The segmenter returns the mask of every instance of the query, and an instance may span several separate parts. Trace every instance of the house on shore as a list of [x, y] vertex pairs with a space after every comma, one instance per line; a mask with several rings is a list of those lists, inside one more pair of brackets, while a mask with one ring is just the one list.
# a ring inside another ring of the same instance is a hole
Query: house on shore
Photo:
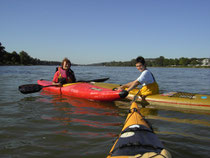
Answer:
[[206, 58], [201, 61], [201, 66], [210, 66], [210, 58]]

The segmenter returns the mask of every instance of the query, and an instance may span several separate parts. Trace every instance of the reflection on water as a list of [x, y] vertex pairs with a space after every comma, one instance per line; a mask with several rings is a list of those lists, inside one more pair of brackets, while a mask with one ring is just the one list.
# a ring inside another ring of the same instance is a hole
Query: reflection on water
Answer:
[[[53, 98], [49, 99], [43, 98], [39, 99], [40, 102], [44, 102], [51, 103], [54, 105], [54, 109], [58, 111], [63, 112], [63, 115], [58, 117], [49, 117], [43, 116], [42, 119], [61, 122], [64, 125], [70, 125], [75, 124], [81, 128], [83, 126], [89, 126], [89, 127], [101, 129], [106, 127], [111, 128], [111, 126], [117, 126], [121, 125], [121, 122], [106, 122], [106, 119], [102, 119], [98, 121], [97, 120], [99, 116], [105, 118], [103, 117], [115, 116], [119, 116], [118, 111], [113, 102], [99, 102], [83, 99], [67, 96], [53, 95], [52, 93], [44, 91], [40, 93], [43, 95], [51, 96]], [[93, 135], [96, 136], [100, 135], [96, 132], [97, 133], [91, 132], [86, 132], [85, 134], [83, 133], [80, 135], [89, 137]], [[103, 137], [107, 136], [111, 136], [112, 137], [116, 135], [111, 133], [106, 133]], [[60, 133], [66, 133], [71, 134], [71, 132], [65, 130]]]
[[158, 116], [150, 115], [149, 116], [145, 118], [149, 119], [160, 120], [164, 120], [168, 122], [184, 123], [189, 124], [196, 125], [209, 126], [210, 128], [210, 122], [207, 122], [207, 121], [192, 119], [194, 120], [186, 119], [172, 118]]
[[[110, 138], [113, 140], [117, 137], [120, 131], [128, 112], [130, 106], [130, 102], [123, 101], [107, 102], [96, 102], [72, 97], [56, 95], [51, 94], [48, 92], [42, 92], [41, 94], [48, 97], [39, 99], [40, 102], [44, 102], [51, 103], [56, 111], [62, 112], [62, 115], [57, 116], [49, 117], [42, 116], [42, 119], [60, 122], [63, 126], [72, 127], [60, 131], [56, 131], [57, 134], [66, 134], [71, 136], [78, 135], [83, 139], [92, 138], [94, 137], [103, 139], [106, 138]], [[189, 113], [181, 113], [182, 115], [178, 112], [159, 110], [153, 107], [148, 107], [142, 108], [140, 104], [139, 105], [141, 114], [146, 118], [153, 127], [155, 132], [163, 142], [166, 148], [172, 143], [168, 137], [172, 137], [172, 141], [174, 136], [180, 139], [190, 138], [197, 142], [198, 141], [203, 141], [205, 146], [205, 142], [210, 140], [207, 132], [205, 128], [210, 127], [210, 123], [202, 119], [206, 117], [208, 118], [210, 117], [197, 114], [193, 116]], [[108, 118], [111, 116], [120, 118], [121, 121], [114, 121], [110, 122]], [[104, 130], [111, 129], [115, 127], [118, 128], [118, 132], [112, 132], [108, 131], [104, 132]], [[202, 130], [201, 126], [204, 127], [204, 134], [200, 135]], [[198, 127], [201, 131], [196, 131], [193, 129]], [[80, 130], [83, 128], [88, 129], [88, 131]], [[167, 127], [170, 123], [172, 127]], [[171, 151], [172, 153], [181, 154]], [[190, 131], [190, 129], [194, 130], [195, 131]], [[204, 144], [199, 144], [201, 146]], [[197, 117], [197, 119], [194, 118]]]

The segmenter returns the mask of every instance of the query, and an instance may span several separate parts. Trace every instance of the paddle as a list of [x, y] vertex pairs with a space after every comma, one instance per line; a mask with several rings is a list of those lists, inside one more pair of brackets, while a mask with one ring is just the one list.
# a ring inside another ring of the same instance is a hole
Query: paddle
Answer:
[[[24, 85], [19, 86], [19, 88], [18, 88], [21, 93], [26, 94], [38, 92], [42, 89], [46, 87], [55, 87], [53, 86], [57, 87], [57, 85], [54, 85], [42, 86], [38, 84], [28, 84]], [[109, 79], [110, 78], [101, 78], [101, 79], [85, 80], [80, 80], [77, 82], [103, 82]]]
[[80, 80], [76, 82], [103, 82], [109, 79], [110, 78], [101, 78], [101, 79], [87, 80]]

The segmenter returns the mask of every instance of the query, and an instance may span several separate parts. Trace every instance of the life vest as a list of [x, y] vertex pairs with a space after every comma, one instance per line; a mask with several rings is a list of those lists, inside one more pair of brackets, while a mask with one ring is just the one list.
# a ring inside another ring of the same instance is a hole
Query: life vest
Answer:
[[145, 96], [146, 96], [154, 94], [159, 94], [159, 87], [156, 81], [152, 83], [147, 85], [143, 86], [140, 91], [140, 95]]
[[154, 82], [150, 84], [146, 85], [143, 86], [140, 91], [140, 95], [145, 96], [146, 96], [154, 94], [159, 94], [159, 87], [155, 79], [153, 74], [150, 72], [153, 78]]
[[63, 84], [68, 83], [72, 83], [76, 82], [75, 76], [73, 71], [71, 69], [67, 70], [64, 70], [60, 67], [58, 67], [59, 76], [58, 77], [58, 82], [61, 82]]

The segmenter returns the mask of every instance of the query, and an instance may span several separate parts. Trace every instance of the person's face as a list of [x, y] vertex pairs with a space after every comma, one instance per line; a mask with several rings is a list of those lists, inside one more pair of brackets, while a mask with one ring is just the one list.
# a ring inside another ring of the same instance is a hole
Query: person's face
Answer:
[[64, 71], [65, 70], [69, 69], [71, 65], [69, 64], [71, 63], [69, 63], [65, 61], [64, 60], [63, 67]]
[[141, 64], [143, 63], [138, 62], [137, 64], [136, 62], [136, 68], [141, 72], [143, 72], [145, 69], [146, 68], [145, 65]]

